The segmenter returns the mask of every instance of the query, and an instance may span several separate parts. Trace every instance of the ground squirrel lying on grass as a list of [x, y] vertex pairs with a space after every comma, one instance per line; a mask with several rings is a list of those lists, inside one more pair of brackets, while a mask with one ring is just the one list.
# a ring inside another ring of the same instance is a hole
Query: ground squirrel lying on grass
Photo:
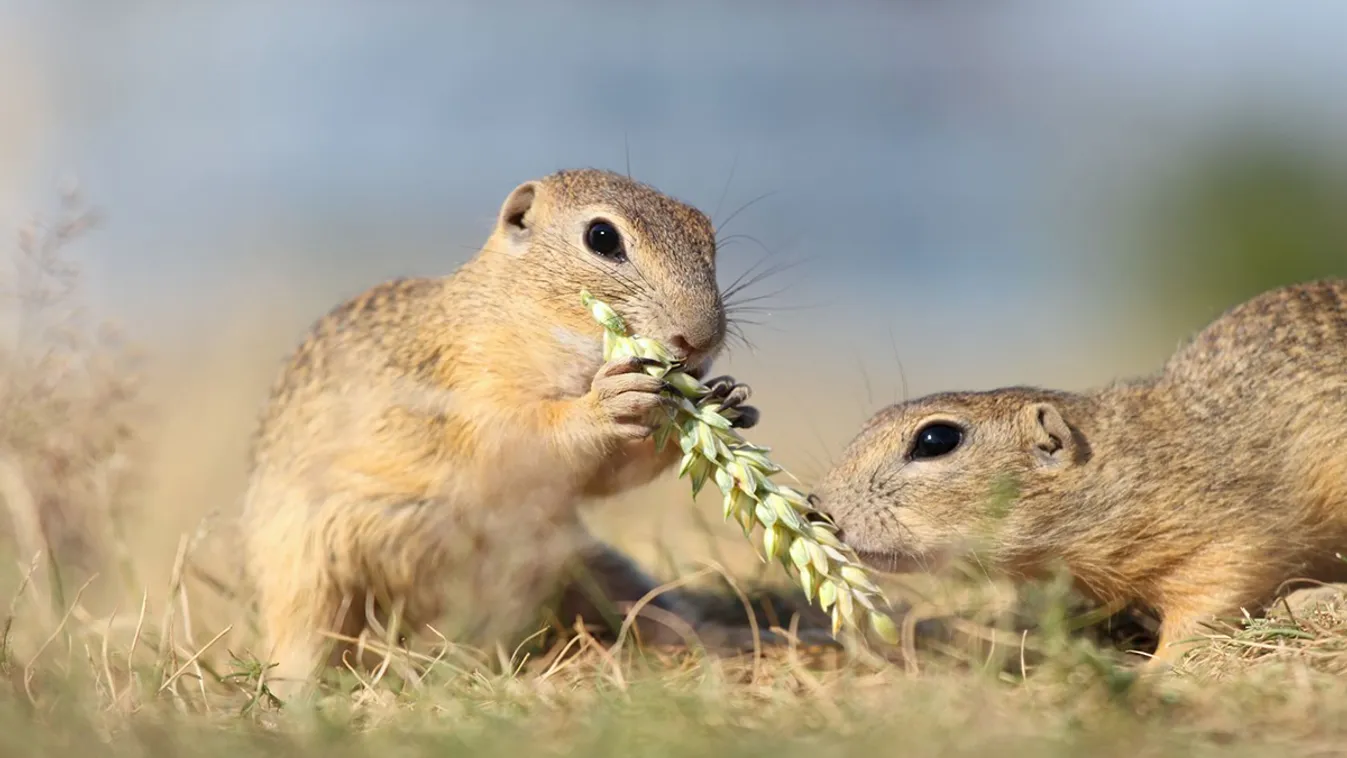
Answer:
[[1175, 353], [1158, 374], [1079, 394], [1024, 387], [936, 394], [892, 406], [872, 416], [815, 493], [815, 501], [835, 519], [848, 543], [878, 569], [893, 571], [933, 568], [947, 559], [973, 552], [986, 563], [1023, 578], [1041, 574], [1056, 560], [1070, 570], [1083, 590], [1100, 601], [1132, 601], [1158, 612], [1162, 622], [1154, 666], [1175, 662], [1207, 619], [1263, 609], [1286, 581], [1298, 578], [1339, 581], [1347, 574], [1347, 562], [1335, 554], [1347, 550], [1347, 280], [1312, 282], [1269, 291], [1228, 311]]
[[[656, 454], [651, 436], [662, 402], [663, 381], [645, 374], [636, 360], [602, 361], [601, 328], [579, 301], [582, 287], [615, 306], [637, 333], [661, 340], [699, 377], [723, 346], [728, 318], [716, 280], [714, 228], [705, 214], [623, 175], [578, 169], [523, 183], [508, 195], [484, 248], [450, 277], [392, 281], [372, 288], [323, 316], [286, 364], [274, 387], [256, 438], [244, 512], [247, 564], [255, 584], [268, 656], [288, 693], [324, 663], [324, 628], [352, 638], [399, 612], [403, 630], [430, 625], [453, 641], [481, 645], [515, 635], [559, 592], [559, 621], [601, 620], [579, 582], [564, 589], [564, 576], [579, 564], [613, 602], [634, 602], [655, 585], [629, 560], [594, 540], [582, 526], [576, 507], [586, 498], [614, 494], [649, 481], [679, 458], [675, 443]], [[747, 387], [727, 377], [709, 382], [730, 407], [738, 407], [741, 429], [756, 423]], [[670, 594], [653, 603], [666, 623], [671, 612], [697, 628], [697, 612]], [[648, 619], [637, 627], [646, 640], [680, 641], [682, 632]], [[698, 628], [704, 643], [744, 645], [738, 629]], [[337, 663], [341, 645], [326, 660]]]

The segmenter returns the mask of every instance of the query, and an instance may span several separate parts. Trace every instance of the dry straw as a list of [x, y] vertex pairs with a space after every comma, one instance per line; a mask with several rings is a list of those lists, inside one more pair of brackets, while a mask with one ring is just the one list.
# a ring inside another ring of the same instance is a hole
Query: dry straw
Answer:
[[836, 527], [808, 505], [807, 497], [796, 489], [773, 482], [771, 476], [784, 471], [766, 456], [770, 449], [749, 443], [730, 425], [738, 411], [722, 408], [698, 380], [680, 370], [669, 350], [657, 341], [629, 334], [624, 321], [611, 307], [582, 290], [581, 301], [604, 328], [604, 354], [606, 361], [634, 356], [659, 362], [646, 368], [647, 373], [664, 379], [677, 393], [667, 421], [656, 430], [655, 441], [660, 450], [675, 433], [683, 453], [678, 475], [690, 477], [694, 499], [709, 478], [715, 482], [723, 496], [724, 519], [735, 518], [750, 539], [755, 527], [761, 527], [764, 562], [777, 558], [794, 577], [809, 599], [831, 614], [834, 636], [845, 626], [859, 630], [862, 614], [875, 634], [890, 643], [898, 643], [898, 631], [888, 612], [889, 603], [863, 567], [853, 550], [838, 539]]

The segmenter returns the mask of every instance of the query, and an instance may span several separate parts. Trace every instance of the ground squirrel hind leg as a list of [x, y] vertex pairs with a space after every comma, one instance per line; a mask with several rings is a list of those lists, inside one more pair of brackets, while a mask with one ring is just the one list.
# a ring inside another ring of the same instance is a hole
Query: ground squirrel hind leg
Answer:
[[[597, 626], [602, 630], [596, 637], [615, 642], [617, 631], [635, 603], [659, 586], [629, 558], [608, 545], [596, 543], [582, 553], [556, 607], [559, 622], [568, 627], [579, 617], [588, 626]], [[721, 618], [706, 618], [705, 602], [696, 594], [676, 587], [655, 595], [640, 611], [632, 625], [642, 644], [661, 646], [699, 646], [718, 654], [748, 653], [756, 646], [787, 644], [788, 640], [768, 629], [761, 620], [755, 630], [746, 616], [736, 624]], [[801, 643], [835, 645], [830, 635], [820, 631], [802, 629], [799, 633]]]
[[[569, 629], [578, 617], [585, 626], [593, 629], [596, 637], [607, 642], [615, 641], [620, 627], [633, 606], [659, 585], [629, 558], [611, 546], [596, 542], [579, 554], [565, 576], [565, 582], [554, 608], [558, 621]], [[694, 613], [680, 600], [677, 588], [658, 593], [645, 604], [633, 623], [633, 632], [644, 644], [665, 645], [682, 645], [689, 630], [675, 628], [668, 623], [668, 613], [681, 620], [691, 629], [698, 623]]]
[[1227, 572], [1213, 572], [1193, 570], [1175, 575], [1169, 582], [1164, 601], [1160, 605], [1162, 620], [1155, 652], [1147, 665], [1148, 670], [1170, 669], [1203, 644], [1201, 637], [1220, 621], [1237, 617], [1245, 610], [1255, 614], [1260, 610], [1255, 604], [1255, 599], [1265, 594], [1255, 590], [1262, 585], [1254, 579], [1231, 575]]

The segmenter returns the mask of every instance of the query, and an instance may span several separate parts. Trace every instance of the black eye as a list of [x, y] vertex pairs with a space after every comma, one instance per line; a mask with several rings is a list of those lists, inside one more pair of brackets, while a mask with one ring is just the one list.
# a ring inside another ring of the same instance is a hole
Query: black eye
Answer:
[[909, 458], [913, 460], [937, 458], [948, 454], [954, 451], [963, 440], [963, 432], [959, 427], [943, 422], [934, 422], [920, 429], [917, 433]]
[[621, 235], [611, 223], [604, 220], [599, 219], [591, 222], [585, 233], [585, 243], [589, 250], [602, 257], [617, 261], [627, 260]]

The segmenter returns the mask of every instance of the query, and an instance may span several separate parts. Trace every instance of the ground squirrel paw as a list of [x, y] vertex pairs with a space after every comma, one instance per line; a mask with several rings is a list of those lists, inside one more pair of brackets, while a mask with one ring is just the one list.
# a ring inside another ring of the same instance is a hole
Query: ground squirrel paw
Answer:
[[614, 424], [617, 436], [629, 439], [640, 439], [651, 435], [661, 420], [659, 412], [669, 401], [659, 393], [669, 387], [664, 380], [647, 374], [642, 370], [650, 362], [639, 358], [623, 358], [604, 363], [592, 382], [590, 393], [603, 415]]
[[738, 383], [732, 376], [721, 376], [707, 381], [706, 385], [710, 390], [710, 398], [721, 405], [721, 413], [729, 420], [734, 428], [741, 429], [751, 428], [758, 422], [759, 414], [757, 408], [745, 404], [751, 395], [751, 388], [746, 384]]

